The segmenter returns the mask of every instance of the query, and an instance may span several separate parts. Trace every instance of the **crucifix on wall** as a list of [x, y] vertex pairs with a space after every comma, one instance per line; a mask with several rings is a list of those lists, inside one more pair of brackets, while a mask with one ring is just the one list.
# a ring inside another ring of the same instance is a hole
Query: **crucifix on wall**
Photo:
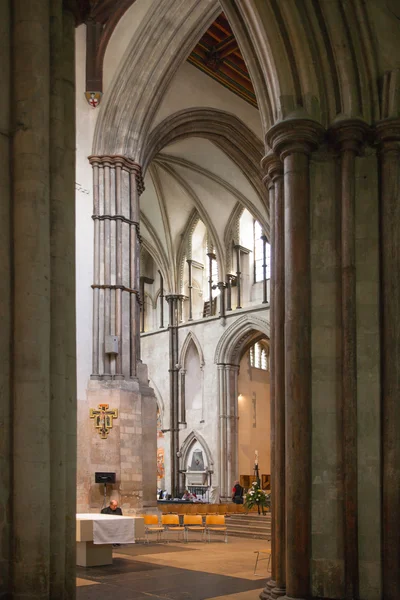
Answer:
[[102, 439], [106, 439], [108, 435], [110, 430], [113, 426], [113, 419], [118, 417], [118, 409], [110, 409], [108, 404], [102, 403], [104, 404], [99, 404], [97, 409], [90, 408], [90, 418], [94, 419], [94, 425], [100, 435]]

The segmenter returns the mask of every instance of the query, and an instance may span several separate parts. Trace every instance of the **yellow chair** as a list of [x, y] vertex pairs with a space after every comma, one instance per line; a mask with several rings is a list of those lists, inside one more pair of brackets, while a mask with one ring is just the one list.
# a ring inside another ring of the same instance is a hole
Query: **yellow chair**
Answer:
[[[257, 567], [258, 563], [263, 560], [268, 560], [267, 569], [267, 574], [270, 570], [271, 554], [271, 550], [266, 549], [268, 550], [259, 550], [254, 552], [257, 554], [254, 570], [254, 575], [256, 575]], [[263, 558], [259, 558], [261, 553], [261, 555], [267, 555]], [[265, 576], [264, 573], [263, 576]]]
[[182, 539], [185, 540], [185, 527], [181, 526], [178, 514], [169, 514], [165, 515], [162, 515], [162, 524], [167, 534], [166, 538], [168, 543], [169, 533], [172, 532], [178, 532], [178, 540], [179, 538], [179, 534], [182, 535]]
[[208, 541], [211, 541], [211, 531], [221, 532], [225, 532], [225, 538], [224, 540], [227, 544], [228, 538], [227, 528], [224, 515], [207, 515], [206, 518], [206, 533], [208, 533]]
[[186, 541], [189, 542], [189, 531], [196, 531], [202, 533], [202, 541], [206, 541], [205, 533], [206, 529], [203, 524], [203, 520], [201, 515], [184, 515], [184, 524], [186, 536]]
[[149, 544], [149, 535], [155, 533], [157, 536], [157, 541], [161, 541], [164, 530], [164, 527], [159, 525], [159, 519], [158, 515], [152, 514], [143, 515], [145, 527], [145, 541]]

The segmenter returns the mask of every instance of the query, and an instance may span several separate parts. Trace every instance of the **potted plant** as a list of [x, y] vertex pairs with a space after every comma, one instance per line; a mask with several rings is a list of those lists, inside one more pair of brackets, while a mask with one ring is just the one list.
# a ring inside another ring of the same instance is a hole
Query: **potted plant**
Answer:
[[261, 514], [260, 508], [262, 510], [262, 514], [265, 514], [265, 508], [270, 508], [270, 504], [271, 502], [270, 498], [270, 494], [261, 489], [259, 482], [256, 480], [246, 494], [244, 503], [246, 507], [250, 509], [257, 505], [258, 510], [258, 514]]

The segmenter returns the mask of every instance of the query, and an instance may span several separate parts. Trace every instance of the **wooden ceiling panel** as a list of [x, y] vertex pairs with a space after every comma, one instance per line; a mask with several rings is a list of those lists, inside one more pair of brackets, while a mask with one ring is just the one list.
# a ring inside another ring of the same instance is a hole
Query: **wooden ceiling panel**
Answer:
[[225, 15], [222, 12], [218, 17], [210, 26], [199, 41], [188, 58], [188, 62], [192, 64], [217, 81], [248, 102], [253, 106], [257, 108], [257, 104], [253, 86], [244, 60]]

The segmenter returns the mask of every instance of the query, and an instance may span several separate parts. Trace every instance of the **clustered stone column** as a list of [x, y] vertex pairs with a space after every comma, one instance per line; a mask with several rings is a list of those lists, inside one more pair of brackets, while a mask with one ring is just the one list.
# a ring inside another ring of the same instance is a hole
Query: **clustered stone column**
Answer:
[[[271, 529], [271, 576], [267, 581], [266, 587], [260, 595], [261, 600], [268, 600], [271, 596], [271, 590], [276, 587], [276, 521], [275, 517], [276, 497], [275, 475], [276, 471], [275, 464], [275, 379], [274, 375], [275, 369], [275, 349], [274, 345], [275, 333], [274, 321], [275, 299], [274, 291], [275, 289], [275, 221], [274, 217], [275, 205], [275, 193], [274, 184], [268, 173], [263, 180], [268, 189], [270, 224], [270, 267], [271, 271], [270, 290], [270, 371], [271, 375], [270, 384], [270, 439], [271, 449], [270, 453], [271, 461], [271, 512], [272, 516]], [[264, 170], [268, 171], [268, 163], [276, 158], [272, 151], [263, 159], [262, 164]]]
[[[93, 168], [94, 271], [93, 292], [93, 352], [92, 379], [120, 379], [137, 376], [137, 363], [140, 357], [140, 244], [139, 221], [139, 197], [144, 188], [139, 165], [122, 156], [93, 156], [89, 158]], [[106, 346], [109, 336], [117, 336], [116, 353], [110, 353]]]
[[[285, 593], [285, 582], [287, 598], [307, 599], [310, 592], [311, 522], [311, 285], [310, 262], [310, 192], [309, 155], [322, 141], [324, 129], [312, 120], [299, 119], [278, 123], [267, 133], [267, 143], [284, 163], [284, 218], [280, 201], [282, 197], [282, 183], [280, 179], [280, 166], [273, 157], [267, 156], [264, 162], [268, 169], [270, 182], [275, 180], [274, 190], [269, 193], [273, 200], [273, 208], [271, 216], [272, 271], [274, 280], [271, 292], [272, 305], [272, 378], [271, 419], [273, 463], [272, 467], [273, 527], [272, 551], [275, 556], [271, 578], [261, 598], [276, 598]], [[277, 464], [278, 445], [281, 450], [285, 438], [285, 476], [282, 462]], [[283, 279], [283, 264], [285, 265], [284, 278], [284, 289], [276, 284]], [[283, 401], [283, 368], [285, 375], [285, 400]], [[284, 351], [281, 345], [284, 315]], [[284, 512], [282, 502], [286, 490]]]
[[394, 600], [399, 597], [400, 583], [400, 538], [399, 534], [400, 510], [400, 409], [399, 397], [400, 377], [400, 230], [400, 118], [381, 121], [375, 128], [379, 144], [381, 176], [380, 201], [381, 263], [381, 327], [382, 371], [381, 375], [382, 397], [381, 411], [382, 415], [382, 502], [383, 506], [382, 573], [383, 599]]
[[178, 330], [179, 318], [179, 304], [183, 296], [175, 293], [165, 296], [169, 306], [169, 366], [170, 388], [170, 443], [171, 477], [171, 494], [175, 499], [179, 491], [179, 407], [179, 340]]
[[31, 3], [24, 0], [1, 3], [0, 12], [2, 98], [0, 102], [0, 330], [1, 363], [0, 368], [0, 419], [1, 423], [0, 462], [1, 479], [0, 494], [0, 598], [75, 598], [76, 411], [75, 234], [75, 125], [74, 16], [64, 9], [62, 0]]
[[[286, 528], [285, 491], [285, 388], [285, 359], [284, 336], [285, 300], [284, 279], [285, 273], [284, 264], [284, 206], [283, 183], [283, 166], [281, 160], [272, 153], [265, 158], [264, 165], [268, 170], [269, 185], [273, 184], [273, 212], [270, 217], [273, 234], [273, 272], [271, 272], [271, 278], [274, 282], [271, 294], [271, 301], [273, 296], [273, 318], [271, 322], [273, 333], [272, 341], [273, 347], [273, 371], [270, 375], [273, 379], [274, 399], [274, 496], [274, 579], [270, 583], [270, 598], [279, 598], [285, 594], [286, 584]], [[276, 586], [272, 586], [275, 581]]]
[[237, 478], [238, 460], [237, 438], [238, 418], [237, 406], [238, 388], [238, 379], [239, 367], [235, 365], [218, 364], [218, 371], [219, 429], [219, 438], [220, 470], [219, 474], [220, 490], [220, 496], [222, 501], [227, 501], [231, 499], [231, 483]]
[[342, 386], [340, 401], [340, 411], [342, 446], [343, 510], [343, 531], [345, 562], [345, 588], [346, 598], [358, 598], [358, 537], [357, 514], [358, 510], [357, 451], [357, 350], [356, 327], [356, 267], [355, 238], [355, 161], [362, 148], [367, 136], [369, 128], [362, 120], [353, 119], [339, 122], [332, 127], [333, 140], [339, 149], [341, 156], [341, 296], [342, 366], [341, 374]]

